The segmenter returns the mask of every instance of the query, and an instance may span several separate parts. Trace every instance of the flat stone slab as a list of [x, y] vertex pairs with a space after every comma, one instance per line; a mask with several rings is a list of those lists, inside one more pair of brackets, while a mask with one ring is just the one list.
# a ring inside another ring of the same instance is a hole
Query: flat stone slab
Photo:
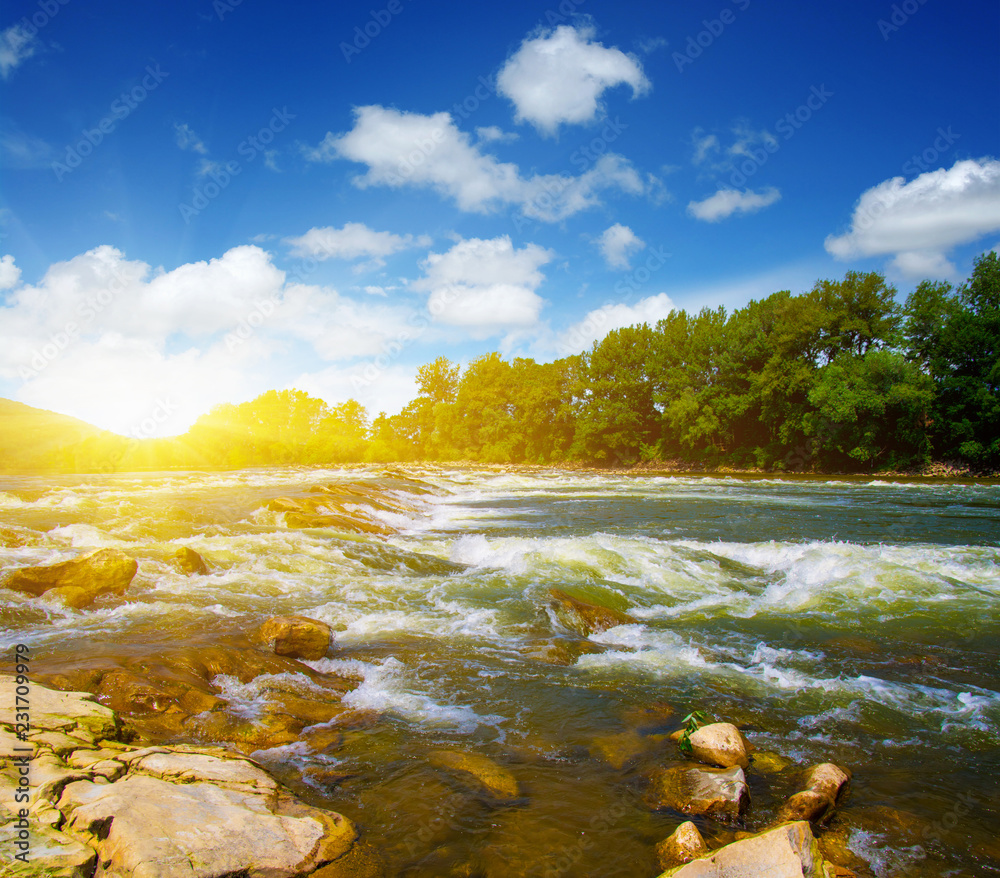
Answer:
[[788, 824], [718, 849], [707, 856], [663, 873], [659, 878], [766, 878], [827, 878], [829, 872], [807, 821]]

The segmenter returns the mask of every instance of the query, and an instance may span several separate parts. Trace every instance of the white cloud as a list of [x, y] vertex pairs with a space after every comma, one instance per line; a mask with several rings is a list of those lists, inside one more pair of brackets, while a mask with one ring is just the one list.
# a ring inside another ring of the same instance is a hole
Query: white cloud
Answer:
[[484, 338], [509, 329], [530, 327], [536, 325], [544, 301], [534, 292], [545, 278], [539, 269], [553, 258], [553, 253], [535, 244], [528, 244], [520, 250], [513, 248], [509, 235], [496, 238], [461, 240], [444, 254], [432, 253], [421, 263], [425, 275], [412, 284], [412, 289], [429, 292], [428, 309], [439, 323], [466, 328], [474, 338]]
[[388, 232], [374, 231], [363, 223], [347, 222], [342, 228], [324, 227], [314, 227], [301, 236], [283, 239], [291, 246], [293, 255], [304, 257], [312, 257], [322, 261], [332, 258], [350, 260], [362, 257], [374, 258], [380, 264], [382, 259], [399, 251], [414, 247], [426, 247], [431, 245], [432, 239], [428, 236], [398, 235]]
[[693, 132], [692, 139], [694, 150], [693, 160], [694, 164], [702, 164], [708, 157], [712, 153], [717, 153], [720, 149], [720, 144], [717, 135], [713, 134], [704, 134], [702, 129], [698, 128]]
[[23, 131], [16, 123], [6, 118], [0, 121], [0, 165], [7, 168], [18, 169], [34, 169], [49, 168], [54, 156], [53, 148], [42, 139]]
[[15, 396], [26, 403], [72, 415], [125, 434], [132, 434], [157, 413], [154, 436], [180, 432], [215, 403], [248, 399], [301, 371], [303, 361], [348, 362], [354, 358], [379, 356], [417, 321], [414, 309], [364, 297], [358, 301], [325, 287], [290, 284], [265, 251], [250, 245], [237, 247], [210, 261], [185, 264], [169, 272], [127, 259], [119, 250], [106, 245], [52, 266], [37, 284], [19, 284], [12, 261], [0, 259], [0, 273], [15, 284], [0, 306], [0, 379], [21, 383]]
[[756, 212], [780, 200], [781, 195], [778, 189], [770, 187], [758, 193], [751, 190], [741, 191], [733, 189], [720, 189], [713, 195], [699, 202], [695, 201], [690, 202], [687, 209], [689, 214], [700, 220], [711, 222], [718, 222], [736, 213], [747, 214]]
[[554, 30], [544, 29], [525, 39], [515, 54], [506, 61], [497, 78], [497, 91], [512, 101], [516, 110], [516, 120], [529, 122], [545, 135], [554, 135], [561, 124], [586, 124], [605, 112], [599, 99], [605, 90], [620, 85], [631, 85], [633, 98], [647, 91], [650, 85], [638, 60], [616, 48], [607, 48], [593, 40], [594, 28], [563, 25]]
[[205, 145], [198, 135], [195, 133], [187, 123], [175, 123], [174, 127], [175, 131], [175, 139], [178, 146], [182, 149], [189, 149], [202, 155], [207, 155], [208, 151]]
[[499, 126], [486, 126], [475, 128], [479, 143], [500, 142], [511, 142], [516, 141], [520, 136], [514, 132], [504, 132]]
[[598, 241], [599, 248], [607, 263], [610, 267], [626, 270], [630, 267], [629, 257], [646, 246], [645, 242], [638, 238], [629, 227], [616, 223], [604, 231]]
[[34, 34], [29, 33], [21, 24], [15, 24], [0, 32], [0, 75], [4, 80], [8, 79], [11, 72], [37, 51], [39, 43]]
[[291, 387], [332, 402], [342, 401], [353, 398], [365, 406], [372, 421], [381, 411], [391, 415], [399, 412], [417, 395], [416, 368], [395, 362], [384, 365], [377, 361], [355, 366], [347, 370], [336, 367], [301, 374], [289, 383]]
[[356, 186], [425, 187], [454, 199], [463, 211], [487, 213], [505, 205], [520, 205], [525, 215], [552, 223], [600, 203], [597, 193], [606, 189], [619, 189], [634, 195], [657, 191], [658, 181], [651, 177], [644, 181], [627, 160], [613, 153], [605, 153], [589, 170], [577, 177], [550, 174], [523, 179], [516, 164], [501, 162], [472, 143], [469, 135], [459, 130], [447, 112], [425, 115], [376, 106], [356, 107], [354, 129], [339, 136], [330, 132], [316, 148], [304, 150], [309, 161], [346, 159], [367, 165], [369, 171], [352, 179]]
[[858, 256], [895, 255], [894, 267], [909, 277], [947, 277], [954, 273], [954, 268], [946, 258], [947, 251], [958, 245], [971, 242], [1000, 228], [1000, 161], [991, 158], [957, 161], [949, 170], [943, 168], [922, 174], [907, 184], [902, 176], [888, 179], [863, 193], [855, 206], [849, 231], [839, 236], [829, 235], [825, 242], [826, 251], [837, 258], [846, 259]]
[[676, 307], [666, 292], [639, 300], [633, 305], [621, 303], [609, 304], [588, 313], [583, 320], [573, 325], [560, 336], [558, 347], [561, 355], [580, 352], [590, 349], [595, 341], [601, 340], [612, 330], [645, 323], [653, 326], [660, 320], [668, 316]]
[[21, 270], [15, 264], [13, 255], [5, 255], [0, 260], [0, 290], [6, 290], [14, 287], [18, 284], [21, 274]]

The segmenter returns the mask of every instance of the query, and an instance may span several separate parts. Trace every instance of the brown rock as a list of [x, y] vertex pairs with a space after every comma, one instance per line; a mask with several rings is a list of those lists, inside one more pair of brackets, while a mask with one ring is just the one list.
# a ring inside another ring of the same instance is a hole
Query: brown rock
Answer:
[[845, 789], [850, 781], [850, 772], [832, 763], [823, 763], [808, 768], [806, 772], [805, 783], [806, 788], [823, 794], [835, 802]]
[[815, 790], [805, 790], [792, 795], [785, 803], [779, 811], [776, 822], [781, 823], [805, 820], [811, 822], [818, 822], [832, 815], [834, 808], [834, 802], [829, 796]]
[[641, 757], [660, 749], [663, 745], [663, 738], [659, 736], [643, 736], [632, 730], [595, 738], [590, 745], [590, 752], [594, 757], [602, 760], [616, 770], [621, 770], [628, 766]]
[[557, 616], [563, 624], [586, 637], [593, 633], [599, 633], [620, 625], [637, 623], [636, 619], [621, 611], [578, 599], [559, 589], [552, 588], [549, 593], [552, 599], [551, 604]]
[[701, 727], [690, 735], [691, 755], [694, 759], [707, 764], [725, 768], [736, 766], [745, 769], [749, 766], [748, 750], [746, 742], [738, 728], [730, 723], [713, 723]]
[[203, 557], [197, 551], [185, 546], [177, 549], [174, 555], [174, 563], [180, 571], [188, 575], [207, 575], [210, 571]]
[[694, 823], [687, 821], [679, 825], [670, 836], [656, 846], [656, 853], [660, 868], [667, 869], [687, 863], [708, 853], [708, 848]]
[[520, 797], [520, 789], [516, 778], [506, 769], [487, 757], [480, 754], [447, 750], [435, 750], [428, 753], [428, 761], [433, 765], [459, 775], [464, 780], [471, 780], [481, 790], [485, 792], [492, 798], [499, 801], [510, 801]]
[[78, 607], [86, 606], [99, 596], [105, 594], [123, 595], [138, 570], [138, 563], [131, 557], [115, 549], [106, 548], [88, 554], [82, 557], [52, 565], [24, 568], [16, 570], [7, 577], [3, 584], [7, 588], [37, 596], [53, 591], [71, 606]]
[[663, 873], [661, 878], [747, 878], [826, 878], [830, 873], [807, 821], [785, 825], [733, 843], [714, 851], [708, 856]]
[[719, 818], [736, 820], [749, 804], [749, 791], [742, 768], [734, 767], [726, 770], [707, 768], [685, 764], [656, 770], [652, 773], [650, 786], [644, 800], [649, 808], [656, 810], [669, 808], [693, 815], [711, 815]]
[[326, 623], [300, 616], [277, 616], [269, 619], [262, 624], [254, 636], [255, 641], [265, 645], [277, 655], [312, 660], [323, 658], [329, 649], [332, 637], [332, 631]]

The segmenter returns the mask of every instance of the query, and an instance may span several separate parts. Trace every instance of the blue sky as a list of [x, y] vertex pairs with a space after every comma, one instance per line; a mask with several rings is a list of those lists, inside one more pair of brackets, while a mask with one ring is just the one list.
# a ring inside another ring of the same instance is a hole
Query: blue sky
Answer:
[[833, 6], [736, 0], [686, 3], [615, 3], [591, 0], [499, 5], [393, 0], [328, 4], [182, 0], [160, 6], [75, 0], [6, 3], [0, 25], [0, 394], [136, 436], [178, 433], [214, 404], [246, 400], [269, 388], [300, 387], [335, 404], [353, 396], [375, 413], [396, 411], [413, 396], [415, 368], [441, 355], [462, 363], [489, 350], [546, 360], [583, 350], [614, 326], [659, 319], [675, 308], [737, 307], [782, 288], [798, 292], [851, 269], [884, 271], [903, 297], [924, 277], [962, 280], [976, 256], [1000, 242], [1000, 6], [976, 1], [841, 2]]

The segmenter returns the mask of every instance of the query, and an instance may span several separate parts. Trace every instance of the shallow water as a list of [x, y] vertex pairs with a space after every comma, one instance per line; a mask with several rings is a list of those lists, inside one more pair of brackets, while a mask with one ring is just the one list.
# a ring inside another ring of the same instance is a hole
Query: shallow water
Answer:
[[[127, 599], [108, 597], [80, 612], [0, 589], [3, 641], [30, 644], [40, 669], [64, 660], [249, 632], [270, 615], [296, 613], [324, 620], [336, 631], [336, 647], [314, 669], [364, 679], [343, 701], [381, 716], [375, 725], [346, 733], [340, 748], [317, 753], [298, 743], [254, 754], [304, 798], [349, 814], [385, 853], [392, 875], [657, 876], [654, 848], [684, 817], [644, 807], [645, 770], [678, 756], [656, 733], [673, 731], [694, 708], [741, 726], [758, 751], [774, 751], [798, 766], [830, 760], [854, 771], [851, 793], [831, 825], [861, 873], [881, 877], [999, 874], [1000, 756], [1000, 484], [957, 485], [853, 480], [676, 477], [411, 469], [407, 478], [373, 469], [288, 470], [0, 480], [0, 521], [25, 538], [21, 547], [0, 547], [2, 567], [56, 562], [97, 547], [118, 547], [141, 560]], [[265, 507], [276, 496], [305, 496], [312, 486], [365, 481], [408, 510], [368, 508], [366, 513], [398, 531], [389, 537], [286, 527], [283, 515]], [[502, 806], [473, 794], [427, 762], [428, 751], [443, 747], [486, 753], [514, 773], [525, 795]], [[552, 587], [628, 613], [637, 621], [582, 638], [550, 607]], [[776, 774], [749, 772], [753, 803], [744, 826], [763, 827], [796, 784], [795, 768]], [[260, 713], [273, 680], [215, 680], [230, 712], [252, 718]], [[601, 742], [637, 726], [644, 751], [631, 764], [610, 765]], [[187, 578], [164, 559], [181, 544], [197, 549], [212, 566], [211, 576]], [[658, 703], [659, 721], [636, 725], [636, 709]], [[736, 828], [699, 821], [704, 833], [721, 841]], [[293, 681], [308, 696], [308, 679]]]

